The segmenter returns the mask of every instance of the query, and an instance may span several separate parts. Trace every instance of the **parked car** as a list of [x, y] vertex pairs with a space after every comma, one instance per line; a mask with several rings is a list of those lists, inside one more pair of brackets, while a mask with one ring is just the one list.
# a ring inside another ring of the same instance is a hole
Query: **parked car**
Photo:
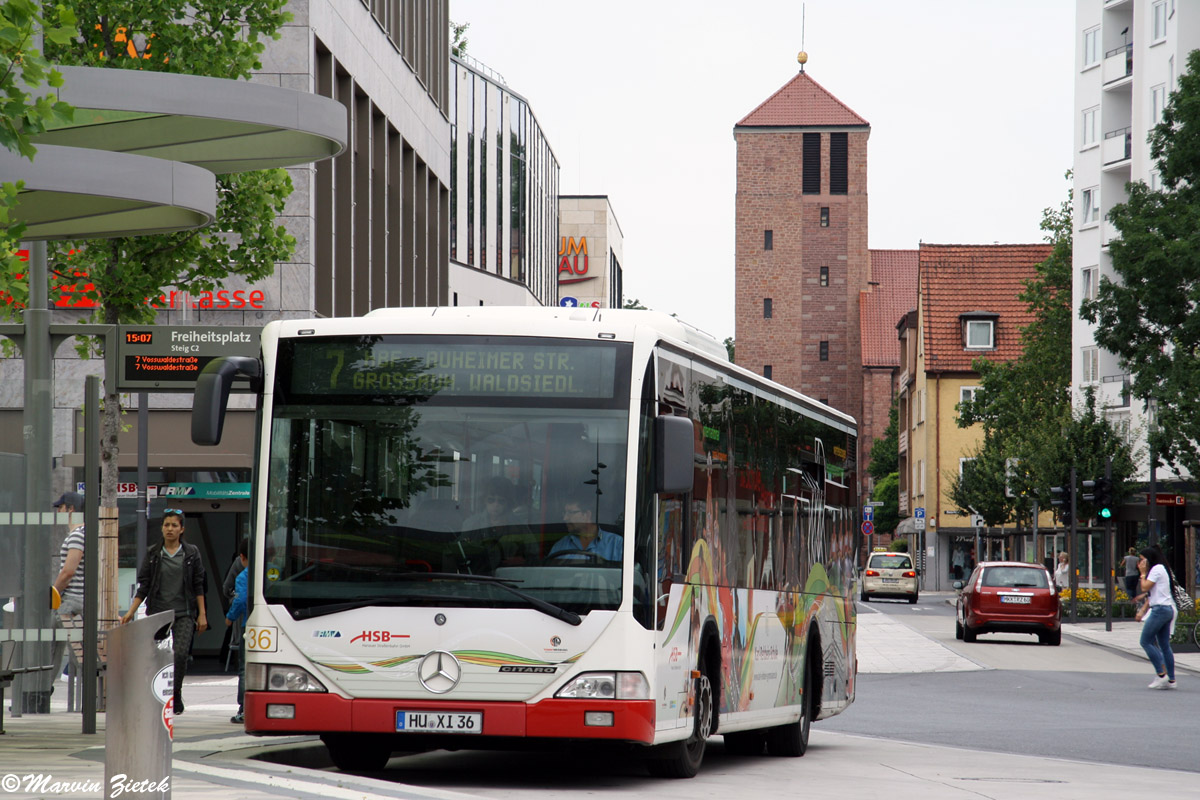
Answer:
[[860, 596], [862, 601], [869, 602], [872, 597], [907, 599], [910, 604], [915, 604], [919, 596], [917, 575], [910, 556], [905, 553], [871, 553], [861, 581]]
[[959, 592], [956, 604], [956, 638], [973, 643], [979, 634], [1000, 632], [1036, 634], [1042, 644], [1057, 645], [1061, 644], [1061, 605], [1051, 574], [1043, 565], [1020, 562], [984, 562], [977, 565], [966, 581], [956, 581], [953, 585]]

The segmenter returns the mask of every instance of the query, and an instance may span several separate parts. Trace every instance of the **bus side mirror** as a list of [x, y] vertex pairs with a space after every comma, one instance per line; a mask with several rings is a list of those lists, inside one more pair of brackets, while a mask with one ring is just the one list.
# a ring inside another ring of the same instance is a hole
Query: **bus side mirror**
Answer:
[[234, 379], [240, 374], [250, 378], [253, 387], [257, 388], [262, 376], [262, 362], [256, 358], [241, 356], [218, 357], [206, 365], [197, 378], [191, 420], [191, 439], [197, 445], [213, 446], [220, 443], [230, 390]]
[[694, 431], [692, 421], [685, 417], [666, 415], [656, 416], [654, 429], [655, 451], [655, 492], [662, 494], [684, 493], [692, 489], [694, 478]]

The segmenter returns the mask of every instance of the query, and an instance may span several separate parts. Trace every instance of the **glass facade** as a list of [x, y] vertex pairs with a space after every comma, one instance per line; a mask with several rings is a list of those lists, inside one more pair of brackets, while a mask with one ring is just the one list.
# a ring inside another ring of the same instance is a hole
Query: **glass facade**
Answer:
[[558, 232], [559, 165], [526, 101], [509, 90], [498, 76], [470, 60], [454, 58], [450, 95], [451, 150], [450, 255], [455, 262], [524, 284], [543, 306], [557, 304], [556, 260]]

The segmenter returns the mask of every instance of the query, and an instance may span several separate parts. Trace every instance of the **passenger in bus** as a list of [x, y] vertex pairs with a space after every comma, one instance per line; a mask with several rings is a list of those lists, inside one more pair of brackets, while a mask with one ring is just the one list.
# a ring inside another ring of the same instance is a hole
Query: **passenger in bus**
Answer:
[[534, 562], [537, 558], [537, 548], [534, 535], [527, 526], [519, 522], [513, 513], [514, 487], [505, 477], [496, 476], [487, 481], [482, 499], [482, 510], [468, 518], [463, 526], [463, 541], [480, 543], [488, 549], [490, 566], [516, 566]]
[[564, 505], [563, 517], [568, 531], [550, 550], [547, 560], [590, 560], [621, 561], [623, 552], [623, 540], [621, 536], [601, 529], [595, 522], [592, 507], [588, 502], [589, 498], [585, 495], [568, 499]]

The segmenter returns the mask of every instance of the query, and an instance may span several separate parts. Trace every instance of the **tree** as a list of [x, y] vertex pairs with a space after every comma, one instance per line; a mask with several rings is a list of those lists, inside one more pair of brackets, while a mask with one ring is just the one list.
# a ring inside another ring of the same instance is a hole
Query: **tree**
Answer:
[[888, 417], [888, 424], [884, 431], [882, 436], [874, 440], [871, 447], [867, 471], [869, 475], [877, 481], [881, 480], [890, 474], [898, 471], [899, 466], [899, 433], [898, 410], [898, 397], [893, 396]]
[[1053, 248], [1049, 257], [1038, 266], [1035, 277], [1026, 282], [1020, 297], [1034, 318], [1021, 332], [1022, 353], [1017, 359], [999, 364], [978, 358], [972, 366], [981, 375], [980, 386], [972, 399], [959, 404], [959, 427], [982, 424], [985, 438], [961, 476], [950, 474], [951, 497], [961, 509], [976, 508], [990, 526], [1032, 517], [1032, 500], [1039, 499], [1042, 510], [1049, 507], [1050, 487], [1067, 483], [1072, 464], [1083, 475], [1098, 463], [1101, 475], [1106, 456], [1114, 456], [1114, 476], [1121, 484], [1134, 472], [1127, 438], [1112, 427], [1089, 394], [1080, 408], [1072, 407], [1070, 382], [1071, 360], [1072, 204], [1069, 197], [1062, 205], [1045, 210], [1041, 226]]
[[626, 300], [622, 307], [623, 309], [640, 310], [648, 310], [647, 307], [634, 297]]
[[456, 57], [461, 57], [467, 54], [468, 41], [465, 35], [470, 26], [470, 23], [456, 24], [452, 19], [449, 24], [451, 37], [451, 54]]
[[1156, 401], [1156, 426], [1148, 432], [1152, 452], [1169, 464], [1182, 464], [1191, 475], [1200, 475], [1200, 241], [1195, 234], [1200, 228], [1200, 51], [1192, 51], [1177, 90], [1172, 92], [1162, 118], [1149, 137], [1150, 152], [1163, 186], [1155, 191], [1141, 181], [1127, 184], [1128, 199], [1110, 211], [1108, 218], [1120, 235], [1108, 244], [1116, 281], [1102, 280], [1095, 300], [1081, 303], [1081, 318], [1097, 324], [1095, 343], [1117, 356], [1131, 376], [1131, 394], [1144, 402]]
[[729, 362], [731, 363], [735, 363], [735, 339], [731, 335], [730, 337], [726, 337], [723, 343], [726, 349]]
[[872, 495], [873, 500], [882, 502], [884, 505], [875, 508], [874, 517], [875, 532], [888, 534], [893, 533], [899, 525], [900, 520], [898, 508], [899, 488], [899, 472], [893, 472], [880, 479], [875, 483]]
[[[34, 37], [39, 31], [46, 42], [63, 42], [75, 35], [75, 18], [69, 9], [59, 6], [44, 13], [41, 4], [28, 0], [5, 0], [0, 7], [0, 146], [33, 160], [36, 150], [30, 138], [44, 131], [48, 125], [70, 122], [73, 110], [51, 93], [34, 96], [42, 88], [62, 86], [62, 76], [34, 46]], [[27, 282], [12, 278], [25, 270], [14, 254], [25, 227], [12, 222], [11, 213], [21, 186], [8, 182], [0, 183], [0, 292], [10, 298], [5, 311], [13, 306], [22, 307], [27, 300]]]
[[[95, 321], [107, 323], [146, 322], [154, 318], [153, 300], [172, 287], [196, 294], [213, 289], [217, 282], [233, 273], [253, 282], [273, 272], [275, 262], [289, 258], [295, 241], [276, 220], [291, 189], [291, 180], [283, 169], [219, 177], [216, 221], [210, 229], [172, 234], [60, 243], [47, 250], [51, 268], [63, 279], [77, 271], [86, 272], [95, 290], [79, 293], [99, 301]], [[259, 67], [264, 38], [278, 38], [278, 28], [291, 17], [283, 9], [286, 0], [202, 0], [150, 3], [133, 0], [68, 0], [63, 4], [78, 17], [80, 36], [46, 41], [46, 58], [60, 64], [182, 73], [225, 78], [247, 78]], [[105, 383], [101, 451], [101, 506], [115, 508], [118, 472], [116, 444], [120, 421], [120, 400], [113, 375]], [[65, 268], [70, 250], [70, 269]]]

